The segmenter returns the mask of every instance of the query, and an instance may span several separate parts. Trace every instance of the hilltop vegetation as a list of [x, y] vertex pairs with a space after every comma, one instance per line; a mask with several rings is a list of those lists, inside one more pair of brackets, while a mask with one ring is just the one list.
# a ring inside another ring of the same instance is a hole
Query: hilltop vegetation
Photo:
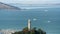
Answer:
[[28, 30], [27, 26], [26, 28], [25, 28], [21, 31], [13, 33], [11, 34], [46, 34], [46, 32], [41, 29], [38, 29], [34, 28], [29, 31]]

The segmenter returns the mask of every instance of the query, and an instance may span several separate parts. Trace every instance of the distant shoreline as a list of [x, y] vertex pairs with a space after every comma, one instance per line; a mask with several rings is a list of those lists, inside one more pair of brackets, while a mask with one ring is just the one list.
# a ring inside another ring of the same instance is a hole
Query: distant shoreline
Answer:
[[11, 6], [11, 5], [0, 2], [0, 9], [4, 9], [11, 10], [20, 10], [20, 8], [13, 6]]

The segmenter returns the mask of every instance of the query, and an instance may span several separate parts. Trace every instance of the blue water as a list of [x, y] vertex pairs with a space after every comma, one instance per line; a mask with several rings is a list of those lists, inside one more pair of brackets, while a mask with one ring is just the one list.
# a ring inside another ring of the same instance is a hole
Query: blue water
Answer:
[[[40, 28], [47, 32], [47, 34], [60, 34], [60, 8], [38, 8], [40, 9], [36, 9], [22, 10], [17, 11], [7, 10], [0, 10], [0, 29], [20, 29], [21, 30], [25, 27], [27, 27], [27, 20], [30, 19], [31, 19], [31, 22], [32, 28], [35, 27]], [[35, 19], [35, 20], [34, 21], [34, 19]]]

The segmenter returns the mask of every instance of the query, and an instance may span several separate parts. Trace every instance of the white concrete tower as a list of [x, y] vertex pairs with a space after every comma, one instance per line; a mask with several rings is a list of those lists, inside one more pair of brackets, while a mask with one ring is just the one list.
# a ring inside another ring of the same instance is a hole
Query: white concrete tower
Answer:
[[28, 19], [28, 29], [30, 32], [31, 28], [31, 21], [32, 20]]

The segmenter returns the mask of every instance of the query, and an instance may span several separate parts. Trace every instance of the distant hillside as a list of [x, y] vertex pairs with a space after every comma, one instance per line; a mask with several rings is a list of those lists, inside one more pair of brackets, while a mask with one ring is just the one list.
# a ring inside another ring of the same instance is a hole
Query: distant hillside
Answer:
[[1, 2], [0, 3], [0, 9], [4, 9], [13, 10], [20, 10], [20, 8], [13, 6], [6, 4], [5, 4]]

